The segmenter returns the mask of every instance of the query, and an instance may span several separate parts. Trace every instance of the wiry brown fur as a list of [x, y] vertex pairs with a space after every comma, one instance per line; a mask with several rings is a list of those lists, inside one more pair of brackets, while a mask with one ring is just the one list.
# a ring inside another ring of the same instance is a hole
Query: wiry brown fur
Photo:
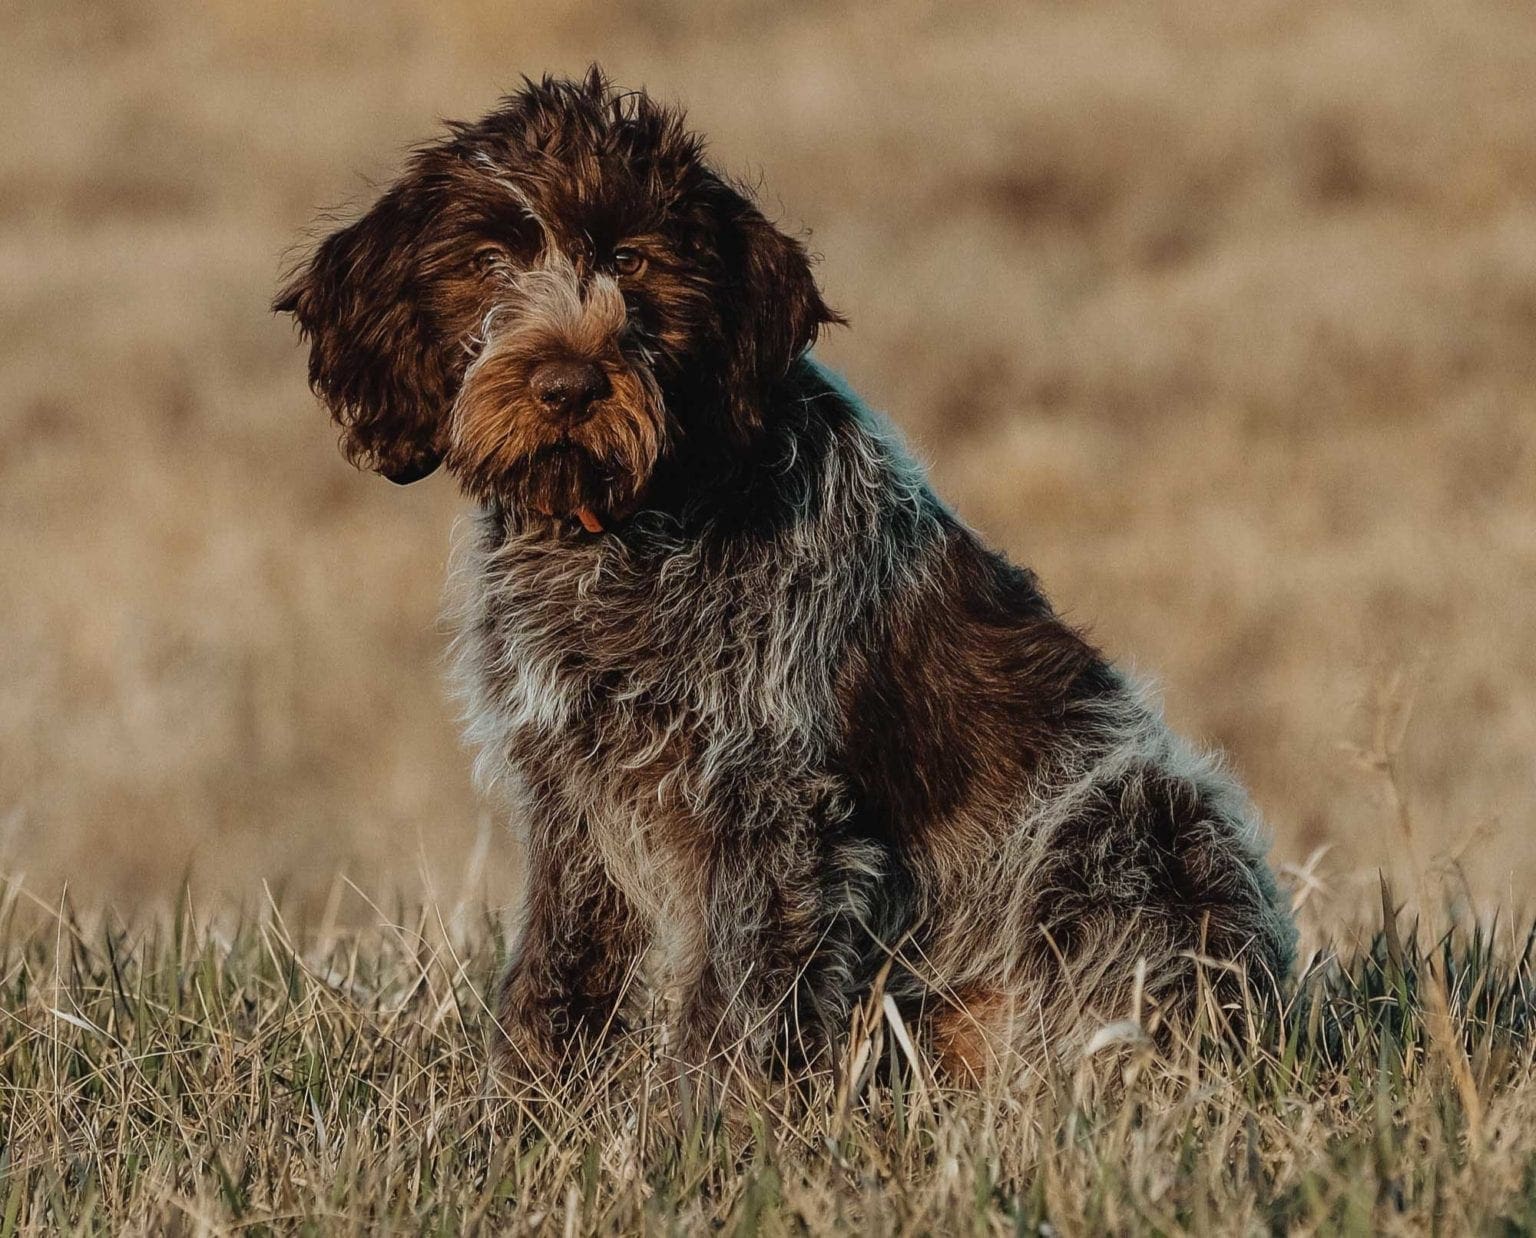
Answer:
[[[805, 354], [828, 321], [804, 251], [707, 165], [677, 113], [639, 94], [617, 94], [595, 73], [583, 82], [533, 82], [495, 113], [426, 149], [365, 217], [324, 242], [279, 300], [311, 339], [311, 375], [355, 460], [407, 481], [443, 462], [481, 507], [465, 563], [457, 665], [482, 779], [507, 793], [529, 854], [521, 930], [499, 1007], [513, 1059], [541, 1070], [613, 1034], [659, 998], [679, 1057], [695, 1064], [728, 1049], [751, 1065], [821, 1053], [877, 976], [956, 1074], [981, 1074], [1003, 1058], [1081, 1049], [1098, 1026], [1136, 1011], [1146, 1022], [1187, 1017], [1208, 964], [1220, 998], [1241, 969], [1278, 979], [1290, 965], [1293, 932], [1264, 861], [1260, 827], [1237, 785], [1169, 732], [1152, 702], [1052, 611], [1031, 575], [989, 550], [945, 508], [878, 418]], [[575, 406], [541, 400], [536, 374], [549, 364], [576, 365], [596, 380]]]

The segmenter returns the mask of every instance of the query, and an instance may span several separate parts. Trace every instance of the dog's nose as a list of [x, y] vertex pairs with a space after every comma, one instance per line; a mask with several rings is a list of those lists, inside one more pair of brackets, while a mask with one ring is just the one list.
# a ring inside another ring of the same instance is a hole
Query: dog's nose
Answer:
[[542, 363], [535, 368], [529, 380], [534, 397], [550, 411], [572, 419], [581, 415], [594, 403], [611, 394], [611, 385], [606, 372], [601, 365], [587, 361], [557, 360]]

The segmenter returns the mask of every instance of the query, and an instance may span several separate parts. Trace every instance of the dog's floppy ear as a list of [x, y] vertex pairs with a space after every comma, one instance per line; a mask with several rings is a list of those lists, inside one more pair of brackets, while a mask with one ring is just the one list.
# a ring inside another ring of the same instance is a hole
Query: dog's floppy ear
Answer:
[[310, 345], [309, 380], [342, 431], [342, 450], [355, 464], [375, 470], [400, 485], [428, 476], [440, 463], [439, 435], [452, 397], [453, 378], [424, 303], [423, 251], [436, 210], [437, 192], [419, 166], [383, 195], [365, 217], [327, 237], [274, 301], [274, 310], [293, 314]]
[[813, 345], [822, 326], [845, 321], [824, 303], [811, 272], [809, 258], [803, 245], [774, 226], [743, 196], [722, 184], [720, 190], [725, 218], [721, 254], [728, 277], [734, 280], [725, 315], [727, 396], [739, 429], [748, 434], [760, 427], [765, 390], [784, 376], [797, 358]]

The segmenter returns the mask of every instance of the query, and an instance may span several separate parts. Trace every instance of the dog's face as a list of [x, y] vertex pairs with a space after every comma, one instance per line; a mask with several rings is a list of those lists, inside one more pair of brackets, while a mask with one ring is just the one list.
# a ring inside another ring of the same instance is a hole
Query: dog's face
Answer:
[[446, 141], [417, 151], [405, 173], [362, 219], [326, 238], [274, 306], [295, 315], [311, 345], [310, 380], [339, 424], [348, 456], [398, 482], [415, 481], [444, 462], [467, 491], [528, 515], [580, 520], [590, 532], [608, 526], [640, 506], [659, 463], [696, 453], [701, 469], [748, 449], [764, 418], [764, 395], [834, 316], [821, 301], [802, 246], [773, 227], [746, 197], [709, 168], [680, 115], [640, 94], [616, 94], [595, 69], [586, 80], [533, 83], [477, 124], [454, 124]]

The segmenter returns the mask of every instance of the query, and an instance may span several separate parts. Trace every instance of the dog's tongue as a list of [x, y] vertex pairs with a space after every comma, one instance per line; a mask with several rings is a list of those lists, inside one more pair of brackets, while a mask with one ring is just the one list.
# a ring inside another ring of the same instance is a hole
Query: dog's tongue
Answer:
[[[579, 507], [574, 513], [585, 531], [591, 534], [604, 533], [604, 526], [590, 507]], [[547, 518], [554, 518], [554, 512], [550, 505], [540, 502], [535, 502], [534, 507], [539, 513]]]

